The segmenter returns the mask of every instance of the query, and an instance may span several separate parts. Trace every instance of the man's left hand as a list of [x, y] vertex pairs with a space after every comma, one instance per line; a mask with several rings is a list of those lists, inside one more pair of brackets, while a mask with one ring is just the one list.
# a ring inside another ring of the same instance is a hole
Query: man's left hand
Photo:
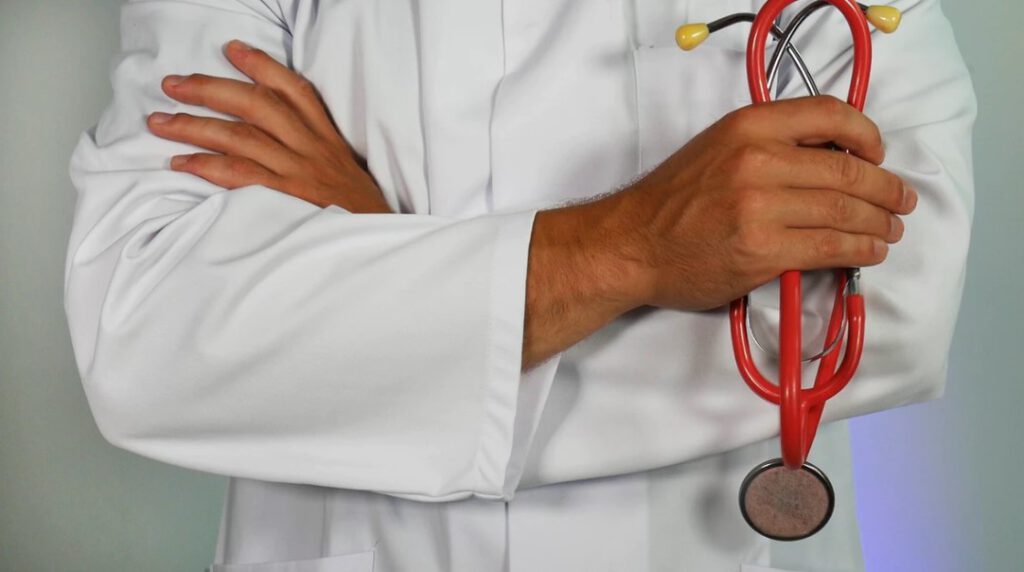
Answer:
[[237, 121], [179, 113], [173, 115], [157, 112], [148, 116], [148, 126], [153, 133], [163, 138], [193, 144], [215, 152], [174, 156], [170, 161], [173, 170], [191, 173], [227, 189], [259, 184], [324, 207], [335, 204], [353, 212], [384, 213], [391, 211], [380, 190], [356, 154], [335, 127], [315, 87], [306, 79], [261, 51], [234, 39], [224, 48], [227, 59], [255, 83], [199, 74], [165, 77], [161, 87], [168, 96], [180, 102], [201, 106], [237, 117]]

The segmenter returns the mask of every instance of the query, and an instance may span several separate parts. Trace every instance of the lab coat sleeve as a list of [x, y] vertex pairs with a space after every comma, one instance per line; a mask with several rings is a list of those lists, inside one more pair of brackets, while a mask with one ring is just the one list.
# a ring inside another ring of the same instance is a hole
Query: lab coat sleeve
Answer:
[[[905, 12], [900, 29], [889, 36], [873, 30], [874, 57], [871, 83], [865, 113], [879, 125], [887, 153], [883, 167], [899, 175], [920, 194], [918, 208], [905, 219], [905, 235], [882, 264], [862, 270], [862, 288], [866, 302], [866, 343], [859, 374], [825, 409], [825, 419], [842, 418], [941, 397], [945, 387], [949, 352], [964, 282], [974, 203], [971, 139], [977, 104], [968, 70], [958, 50], [950, 23], [941, 10], [939, 0], [904, 0], [891, 3]], [[852, 65], [852, 47], [845, 20], [833, 9], [827, 17], [806, 26], [807, 33], [799, 44], [823, 92], [845, 99]], [[803, 85], [794, 73], [783, 91], [784, 98], [803, 94]]]
[[[428, 501], [507, 497], [519, 477], [509, 471], [519, 391], [527, 258], [535, 210], [460, 219], [414, 214], [356, 215], [336, 206], [323, 208], [257, 184], [230, 191], [167, 167], [170, 156], [199, 149], [150, 134], [144, 119], [152, 111], [218, 114], [172, 101], [159, 88], [163, 75], [196, 72], [245, 79], [222, 55], [221, 46], [234, 37], [289, 62], [291, 37], [280, 11], [256, 0], [131, 1], [122, 9], [122, 47], [111, 72], [113, 99], [96, 126], [82, 135], [70, 160], [70, 174], [78, 195], [66, 260], [64, 301], [75, 356], [90, 407], [103, 437], [116, 446], [163, 462], [224, 475], [365, 490]], [[522, 413], [527, 430], [535, 417]]]

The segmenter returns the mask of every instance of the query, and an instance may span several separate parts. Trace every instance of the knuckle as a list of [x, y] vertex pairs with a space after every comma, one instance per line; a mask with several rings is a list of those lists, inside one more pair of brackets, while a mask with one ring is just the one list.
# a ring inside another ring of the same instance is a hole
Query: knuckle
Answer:
[[739, 134], [744, 133], [755, 118], [757, 114], [757, 107], [752, 105], [748, 105], [733, 110], [723, 116], [719, 123], [728, 133]]
[[197, 171], [205, 171], [209, 169], [213, 163], [211, 160], [213, 158], [209, 155], [204, 153], [196, 153], [188, 156], [186, 165], [189, 169]]
[[830, 118], [838, 118], [845, 114], [847, 110], [847, 104], [843, 101], [834, 96], [826, 94], [827, 95], [822, 95], [817, 98], [817, 103], [820, 107], [822, 113]]
[[275, 97], [272, 90], [266, 86], [258, 83], [253, 83], [250, 89], [253, 96], [258, 99], [265, 100], [273, 99]]
[[197, 89], [202, 89], [208, 86], [210, 78], [204, 74], [194, 73], [185, 77], [182, 83], [189, 87]]
[[247, 100], [245, 107], [248, 116], [252, 116], [276, 110], [282, 106], [283, 102], [276, 92], [268, 86], [261, 84], [253, 84], [250, 90], [250, 96]]
[[184, 112], [173, 113], [165, 125], [169, 129], [176, 133], [179, 136], [189, 136], [202, 130], [203, 126], [199, 118]]
[[834, 260], [842, 254], [843, 246], [841, 236], [837, 231], [825, 231], [822, 235], [817, 244], [817, 250], [820, 257], [829, 261]]
[[762, 172], [766, 167], [771, 158], [771, 153], [766, 149], [758, 145], [750, 144], [746, 144], [737, 148], [732, 156], [730, 163], [727, 167], [732, 175], [745, 176]]
[[737, 230], [734, 243], [735, 247], [735, 254], [740, 263], [745, 267], [760, 264], [766, 257], [770, 243], [769, 233], [764, 229], [757, 225], [746, 225], [741, 227]]
[[257, 128], [247, 122], [235, 121], [230, 123], [229, 131], [231, 136], [234, 138], [242, 140], [252, 140], [258, 138], [259, 134]]
[[244, 160], [235, 158], [226, 161], [225, 168], [226, 172], [236, 180], [249, 177], [252, 175], [253, 170], [251, 164]]
[[863, 174], [860, 165], [851, 157], [843, 153], [835, 153], [833, 161], [833, 173], [836, 180], [839, 184], [845, 188], [852, 188], [858, 186], [862, 179]]
[[745, 113], [745, 107], [741, 107], [732, 110], [723, 115], [717, 122], [720, 128], [729, 131], [734, 131], [738, 125], [740, 117]]
[[298, 97], [310, 99], [317, 99], [319, 96], [318, 92], [314, 84], [309, 80], [301, 75], [296, 74], [293, 88]]
[[844, 194], [840, 193], [831, 201], [831, 205], [829, 209], [829, 220], [833, 226], [837, 228], [841, 226], [851, 219], [853, 215], [853, 202], [849, 196]]
[[254, 84], [251, 88], [251, 93], [252, 97], [250, 102], [253, 107], [260, 106], [276, 106], [280, 104], [280, 99], [274, 90], [262, 84]]

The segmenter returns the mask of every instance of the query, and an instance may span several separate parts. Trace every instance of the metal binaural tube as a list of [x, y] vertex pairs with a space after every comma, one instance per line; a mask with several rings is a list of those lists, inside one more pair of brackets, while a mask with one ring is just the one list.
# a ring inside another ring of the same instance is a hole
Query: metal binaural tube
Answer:
[[[820, 95], [819, 90], [798, 49], [790, 42], [784, 48], [801, 78], [810, 95]], [[719, 31], [738, 23], [745, 22], [753, 22], [756, 17], [755, 13], [736, 13], [719, 19], [707, 24], [707, 30], [709, 34]], [[780, 28], [773, 26], [770, 31], [772, 36], [780, 42], [785, 34]]]
[[[778, 43], [775, 51], [770, 61], [767, 74], [769, 87], [773, 86], [781, 61], [782, 50], [792, 46], [792, 41], [800, 27], [810, 15], [822, 8], [830, 4], [824, 0], [819, 0], [803, 8], [794, 18], [792, 22], [788, 25], [781, 37], [777, 37]], [[819, 93], [812, 93], [812, 95], [819, 95]]]

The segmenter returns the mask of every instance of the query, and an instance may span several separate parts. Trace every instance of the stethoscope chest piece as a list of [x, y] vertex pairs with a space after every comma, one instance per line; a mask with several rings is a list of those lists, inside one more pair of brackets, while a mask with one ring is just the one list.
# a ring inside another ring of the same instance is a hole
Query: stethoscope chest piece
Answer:
[[813, 464], [805, 463], [798, 469], [787, 468], [779, 458], [764, 462], [753, 469], [744, 480], [740, 488], [739, 499], [741, 513], [746, 522], [758, 533], [773, 540], [788, 541], [800, 540], [813, 535], [826, 525], [833, 512], [835, 501], [834, 490], [827, 476]]

